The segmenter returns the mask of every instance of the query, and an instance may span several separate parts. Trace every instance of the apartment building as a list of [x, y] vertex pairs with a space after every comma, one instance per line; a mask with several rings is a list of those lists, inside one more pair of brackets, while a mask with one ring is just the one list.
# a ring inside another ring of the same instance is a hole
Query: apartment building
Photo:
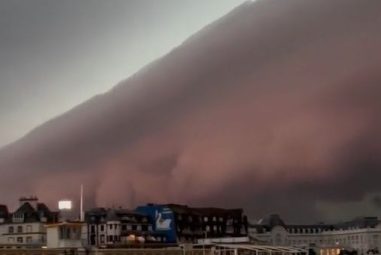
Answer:
[[57, 222], [58, 218], [58, 212], [53, 212], [43, 203], [40, 204], [37, 197], [24, 197], [19, 199], [19, 207], [15, 212], [9, 213], [3, 208], [0, 213], [0, 247], [42, 247], [46, 245], [46, 224]]

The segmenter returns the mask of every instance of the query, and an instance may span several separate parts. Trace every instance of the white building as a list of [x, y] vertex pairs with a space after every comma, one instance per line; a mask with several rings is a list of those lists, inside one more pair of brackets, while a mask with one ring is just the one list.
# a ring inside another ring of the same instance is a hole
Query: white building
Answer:
[[6, 217], [2, 217], [0, 221], [0, 247], [18, 248], [27, 247], [41, 247], [46, 245], [46, 230], [45, 225], [56, 221], [58, 214], [50, 211], [48, 207], [43, 203], [39, 203], [37, 197], [33, 197], [29, 198], [21, 198], [19, 208], [13, 213], [8, 214]]
[[301, 225], [286, 225], [278, 215], [271, 215], [249, 226], [249, 235], [252, 240], [257, 243], [270, 245], [304, 247], [313, 248], [322, 255], [334, 255], [339, 254], [341, 250], [351, 251], [355, 251], [359, 254], [363, 254], [378, 253], [381, 249], [381, 225], [379, 220], [375, 217], [358, 218], [352, 221], [339, 224], [335, 224], [331, 225], [327, 224]]
[[82, 248], [87, 246], [87, 225], [83, 222], [60, 222], [62, 223], [49, 224], [46, 226], [47, 230], [47, 248], [57, 249], [58, 248]]

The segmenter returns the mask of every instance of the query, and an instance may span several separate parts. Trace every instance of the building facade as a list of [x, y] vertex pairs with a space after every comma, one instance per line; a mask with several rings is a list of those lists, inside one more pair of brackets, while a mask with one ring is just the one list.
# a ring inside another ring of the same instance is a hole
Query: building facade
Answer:
[[53, 249], [72, 248], [83, 248], [88, 246], [87, 241], [87, 227], [84, 222], [74, 221], [65, 221], [59, 223], [49, 224], [46, 226], [47, 230], [47, 248]]
[[372, 217], [358, 218], [348, 222], [337, 224], [326, 224], [300, 225], [286, 225], [278, 215], [270, 215], [254, 224], [250, 224], [249, 229], [249, 235], [253, 242], [260, 244], [283, 246], [292, 246], [308, 248], [313, 248], [322, 255], [336, 255], [343, 251], [351, 251], [360, 254], [374, 254], [380, 252], [381, 238], [381, 225], [379, 221], [376, 217]]
[[29, 198], [22, 198], [19, 200], [20, 204], [18, 209], [12, 213], [8, 213], [7, 216], [1, 219], [2, 223], [0, 225], [0, 247], [36, 247], [40, 248], [46, 245], [46, 231], [45, 224], [57, 222], [58, 217], [58, 213], [50, 211], [48, 207], [43, 203], [39, 203], [37, 197], [31, 197]]
[[118, 209], [94, 208], [94, 209], [87, 211], [85, 215], [85, 219], [87, 226], [87, 236], [89, 245], [98, 247], [115, 246], [132, 243], [143, 242], [148, 242], [153, 238], [151, 237], [152, 231], [152, 225], [149, 221], [148, 216], [137, 212], [120, 208]]
[[145, 206], [138, 207], [137, 210], [146, 213], [150, 216], [154, 226], [154, 231], [165, 236], [165, 242], [169, 243], [182, 242], [180, 243], [187, 242], [194, 243], [203, 238], [214, 238], [247, 236], [247, 218], [243, 214], [243, 210], [241, 209], [204, 208], [194, 208], [183, 205], [173, 204], [159, 205], [149, 204]]

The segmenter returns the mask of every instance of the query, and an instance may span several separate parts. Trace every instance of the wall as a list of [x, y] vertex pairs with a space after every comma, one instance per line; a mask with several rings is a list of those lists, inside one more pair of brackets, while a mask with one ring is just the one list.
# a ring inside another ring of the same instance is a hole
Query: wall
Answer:
[[[34, 245], [44, 245], [46, 242], [46, 230], [43, 223], [17, 223], [13, 224], [4, 224], [0, 225], [0, 244], [13, 244]], [[9, 227], [13, 227], [13, 233], [9, 233]], [[17, 242], [17, 238], [22, 238], [22, 243]], [[22, 231], [20, 234], [18, 231], [18, 227], [22, 227]]]

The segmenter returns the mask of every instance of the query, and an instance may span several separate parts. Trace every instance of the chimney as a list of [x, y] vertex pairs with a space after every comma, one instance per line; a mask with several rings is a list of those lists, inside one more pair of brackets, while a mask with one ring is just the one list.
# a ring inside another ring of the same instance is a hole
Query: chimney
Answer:
[[35, 196], [31, 196], [29, 197], [21, 197], [19, 200], [19, 206], [21, 207], [23, 204], [28, 203], [36, 210], [37, 210], [38, 198]]

